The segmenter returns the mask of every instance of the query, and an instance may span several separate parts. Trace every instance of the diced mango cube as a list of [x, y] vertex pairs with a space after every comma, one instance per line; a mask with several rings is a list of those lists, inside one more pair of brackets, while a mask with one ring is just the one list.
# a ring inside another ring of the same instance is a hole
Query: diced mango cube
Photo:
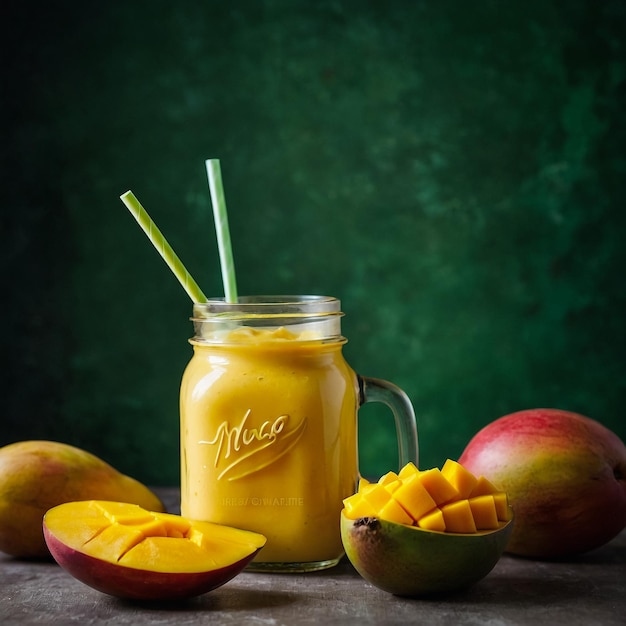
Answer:
[[446, 479], [456, 488], [459, 493], [459, 498], [464, 499], [468, 498], [470, 494], [476, 486], [478, 479], [470, 472], [457, 462], [448, 458], [442, 467], [441, 472]]
[[385, 484], [384, 486], [387, 491], [391, 494], [393, 494], [403, 483], [402, 479], [397, 479], [395, 480]]
[[357, 493], [343, 500], [346, 516], [351, 519], [358, 519], [362, 517], [374, 517], [378, 514], [374, 507], [365, 499], [361, 493]]
[[446, 526], [442, 511], [438, 508], [437, 508], [423, 516], [417, 521], [417, 525], [421, 528], [427, 530], [443, 532], [446, 531]]
[[385, 474], [378, 479], [378, 484], [385, 485], [386, 485], [398, 479], [398, 476], [396, 472], [390, 471]]
[[419, 473], [415, 473], [403, 480], [402, 485], [393, 492], [393, 498], [400, 503], [405, 510], [410, 514], [415, 521], [419, 520], [423, 515], [436, 507], [435, 502], [422, 483], [419, 478]]
[[371, 484], [370, 481], [365, 478], [362, 477], [359, 479], [357, 492], [364, 490], [364, 488]]
[[362, 493], [364, 499], [371, 504], [377, 513], [392, 497], [388, 490], [383, 485], [375, 484]]
[[437, 506], [459, 498], [459, 492], [445, 477], [438, 468], [433, 468], [419, 473], [419, 478], [421, 482], [427, 490], [435, 502]]
[[487, 495], [477, 496], [468, 500], [477, 530], [489, 530], [498, 528], [498, 518], [494, 499], [493, 495]]
[[346, 509], [350, 509], [356, 506], [359, 502], [363, 500], [363, 497], [361, 493], [356, 493], [344, 499], [343, 500], [343, 504]]
[[397, 476], [403, 480], [414, 474], [419, 473], [419, 471], [415, 464], [409, 461], [399, 472]]
[[498, 492], [493, 494], [494, 501], [496, 509], [498, 519], [503, 522], [511, 520], [511, 512], [509, 506], [507, 494], [504, 492]]
[[391, 498], [380, 510], [378, 516], [382, 519], [402, 524], [413, 525], [414, 520], [395, 499]]
[[471, 508], [467, 499], [463, 499], [442, 506], [441, 509], [445, 523], [447, 532], [462, 533], [475, 533], [477, 529], [473, 517]]
[[498, 490], [485, 476], [480, 476], [477, 478], [477, 482], [474, 488], [470, 493], [469, 497], [475, 497], [483, 495], [495, 494]]

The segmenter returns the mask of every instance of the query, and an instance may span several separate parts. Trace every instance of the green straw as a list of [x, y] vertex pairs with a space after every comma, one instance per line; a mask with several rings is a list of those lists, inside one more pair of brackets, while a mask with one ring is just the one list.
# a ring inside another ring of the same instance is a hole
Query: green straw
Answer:
[[226, 302], [235, 303], [238, 299], [235, 272], [225, 199], [222, 181], [220, 163], [218, 159], [206, 159], [206, 167], [212, 202], [215, 225], [217, 235], [222, 277]]
[[174, 251], [168, 243], [161, 232], [133, 193], [130, 190], [120, 196], [121, 200], [129, 210], [161, 256], [169, 267], [194, 303], [199, 303], [208, 301], [206, 297]]

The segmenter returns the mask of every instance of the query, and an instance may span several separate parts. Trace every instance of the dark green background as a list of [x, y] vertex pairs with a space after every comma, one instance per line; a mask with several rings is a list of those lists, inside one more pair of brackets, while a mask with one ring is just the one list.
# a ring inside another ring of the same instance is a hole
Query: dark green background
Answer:
[[[132, 188], [208, 295], [223, 295], [204, 159], [221, 158], [240, 293], [313, 293], [335, 295], [343, 301], [347, 359], [360, 373], [391, 379], [408, 391], [418, 414], [422, 466], [433, 466], [458, 455], [477, 429], [507, 412], [538, 406], [560, 407], [593, 416], [626, 438], [626, 342], [625, 63], [626, 3], [619, 0], [456, 1], [272, 0], [217, 2], [25, 2], [3, 8], [2, 179], [2, 443], [31, 438], [55, 438], [85, 447], [149, 483], [174, 484], [178, 481], [178, 384], [189, 355], [190, 302], [118, 198]], [[384, 472], [396, 463], [393, 423], [386, 412], [366, 407], [361, 428], [362, 469], [366, 474]]]

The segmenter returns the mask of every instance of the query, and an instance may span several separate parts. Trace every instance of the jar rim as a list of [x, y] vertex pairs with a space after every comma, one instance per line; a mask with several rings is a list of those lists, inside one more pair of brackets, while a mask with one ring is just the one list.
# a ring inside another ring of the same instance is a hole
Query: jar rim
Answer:
[[262, 330], [266, 331], [284, 329], [299, 336], [299, 341], [331, 341], [336, 342], [341, 340], [341, 320], [343, 313], [340, 309], [340, 300], [334, 297], [311, 295], [299, 295], [273, 296], [242, 296], [235, 302], [226, 302], [225, 298], [211, 298], [206, 302], [194, 304], [192, 320], [195, 332], [194, 342], [209, 343], [213, 342], [222, 343], [228, 339], [224, 338], [233, 331], [242, 328]]
[[214, 317], [247, 316], [261, 317], [290, 316], [309, 316], [342, 315], [340, 299], [331, 296], [315, 295], [251, 295], [238, 297], [237, 302], [227, 302], [224, 297], [210, 298], [205, 302], [193, 304], [194, 319], [201, 320]]

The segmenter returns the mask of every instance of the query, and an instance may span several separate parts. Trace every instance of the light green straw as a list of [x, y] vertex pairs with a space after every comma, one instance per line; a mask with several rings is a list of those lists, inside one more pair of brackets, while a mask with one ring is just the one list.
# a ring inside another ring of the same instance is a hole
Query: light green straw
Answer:
[[226, 302], [235, 303], [238, 297], [235, 272], [225, 199], [221, 174], [220, 163], [218, 159], [206, 159], [206, 167], [212, 202], [215, 225], [217, 235], [222, 277], [225, 293]]
[[194, 303], [199, 303], [208, 301], [206, 297], [169, 244], [161, 232], [133, 193], [130, 190], [120, 196], [121, 200], [129, 210], [161, 256], [169, 267]]

